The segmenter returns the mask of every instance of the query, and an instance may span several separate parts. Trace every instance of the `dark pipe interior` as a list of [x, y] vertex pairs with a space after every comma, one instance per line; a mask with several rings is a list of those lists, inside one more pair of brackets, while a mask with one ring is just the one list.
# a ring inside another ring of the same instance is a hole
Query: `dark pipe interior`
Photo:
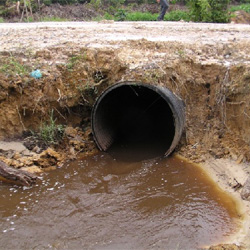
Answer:
[[173, 114], [166, 100], [158, 93], [150, 88], [134, 85], [124, 85], [114, 89], [106, 94], [101, 101], [101, 105], [98, 106], [95, 116], [96, 117], [97, 129], [101, 130], [104, 136], [109, 137], [109, 146], [104, 150], [114, 155], [114, 157], [126, 160], [139, 160], [146, 159], [158, 156], [163, 156], [168, 149], [170, 147], [174, 137], [175, 131], [174, 119]]

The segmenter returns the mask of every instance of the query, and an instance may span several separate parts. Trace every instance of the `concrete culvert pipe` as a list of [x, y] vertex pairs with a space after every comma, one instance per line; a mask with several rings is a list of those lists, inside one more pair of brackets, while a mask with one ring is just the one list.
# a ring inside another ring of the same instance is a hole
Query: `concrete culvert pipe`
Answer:
[[92, 128], [94, 139], [100, 150], [113, 154], [116, 158], [120, 157], [126, 160], [139, 160], [152, 158], [158, 156], [169, 155], [176, 147], [181, 137], [185, 121], [184, 106], [183, 101], [174, 94], [168, 89], [163, 87], [134, 82], [124, 82], [112, 86], [105, 90], [96, 101], [92, 113]]

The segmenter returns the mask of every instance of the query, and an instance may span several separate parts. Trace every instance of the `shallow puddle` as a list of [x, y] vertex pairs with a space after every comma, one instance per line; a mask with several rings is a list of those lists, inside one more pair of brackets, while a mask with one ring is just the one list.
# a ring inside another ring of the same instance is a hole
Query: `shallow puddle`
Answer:
[[0, 249], [119, 249], [199, 249], [204, 246], [222, 242], [239, 230], [240, 222], [233, 200], [218, 189], [204, 173], [197, 167], [176, 158], [158, 159], [144, 161], [135, 163], [121, 162], [116, 161], [106, 154], [99, 154], [94, 156], [73, 162], [56, 171], [44, 173], [40, 184], [30, 189], [0, 184], [0, 222], [1, 226]]

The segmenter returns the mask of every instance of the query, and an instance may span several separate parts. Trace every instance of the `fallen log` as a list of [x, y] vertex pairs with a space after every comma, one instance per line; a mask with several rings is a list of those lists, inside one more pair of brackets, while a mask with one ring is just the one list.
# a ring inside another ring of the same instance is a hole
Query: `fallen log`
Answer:
[[17, 169], [10, 167], [5, 163], [2, 161], [0, 161], [0, 178], [1, 176], [0, 180], [6, 181], [20, 185], [26, 186], [30, 186], [36, 183], [37, 177], [34, 175], [25, 171]]

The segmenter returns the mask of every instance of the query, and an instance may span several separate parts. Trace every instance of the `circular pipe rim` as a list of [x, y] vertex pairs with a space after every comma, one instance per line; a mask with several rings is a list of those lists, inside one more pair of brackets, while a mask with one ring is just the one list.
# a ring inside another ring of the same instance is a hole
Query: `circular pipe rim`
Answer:
[[[94, 116], [99, 105], [104, 97], [110, 92], [115, 89], [123, 86], [127, 86], [131, 85], [145, 87], [155, 92], [161, 96], [167, 103], [172, 111], [175, 130], [174, 138], [173, 139], [171, 145], [167, 151], [165, 152], [164, 156], [167, 156], [171, 154], [179, 142], [185, 126], [185, 106], [183, 100], [174, 93], [167, 88], [162, 86], [145, 83], [134, 81], [126, 81], [122, 82], [119, 82], [110, 86], [103, 91], [96, 100], [92, 110], [91, 119], [91, 127], [93, 135], [94, 140], [96, 144], [101, 151], [106, 151], [100, 144], [97, 138], [96, 139], [94, 124], [95, 124], [94, 120]], [[179, 107], [179, 109], [175, 110], [175, 106]]]

